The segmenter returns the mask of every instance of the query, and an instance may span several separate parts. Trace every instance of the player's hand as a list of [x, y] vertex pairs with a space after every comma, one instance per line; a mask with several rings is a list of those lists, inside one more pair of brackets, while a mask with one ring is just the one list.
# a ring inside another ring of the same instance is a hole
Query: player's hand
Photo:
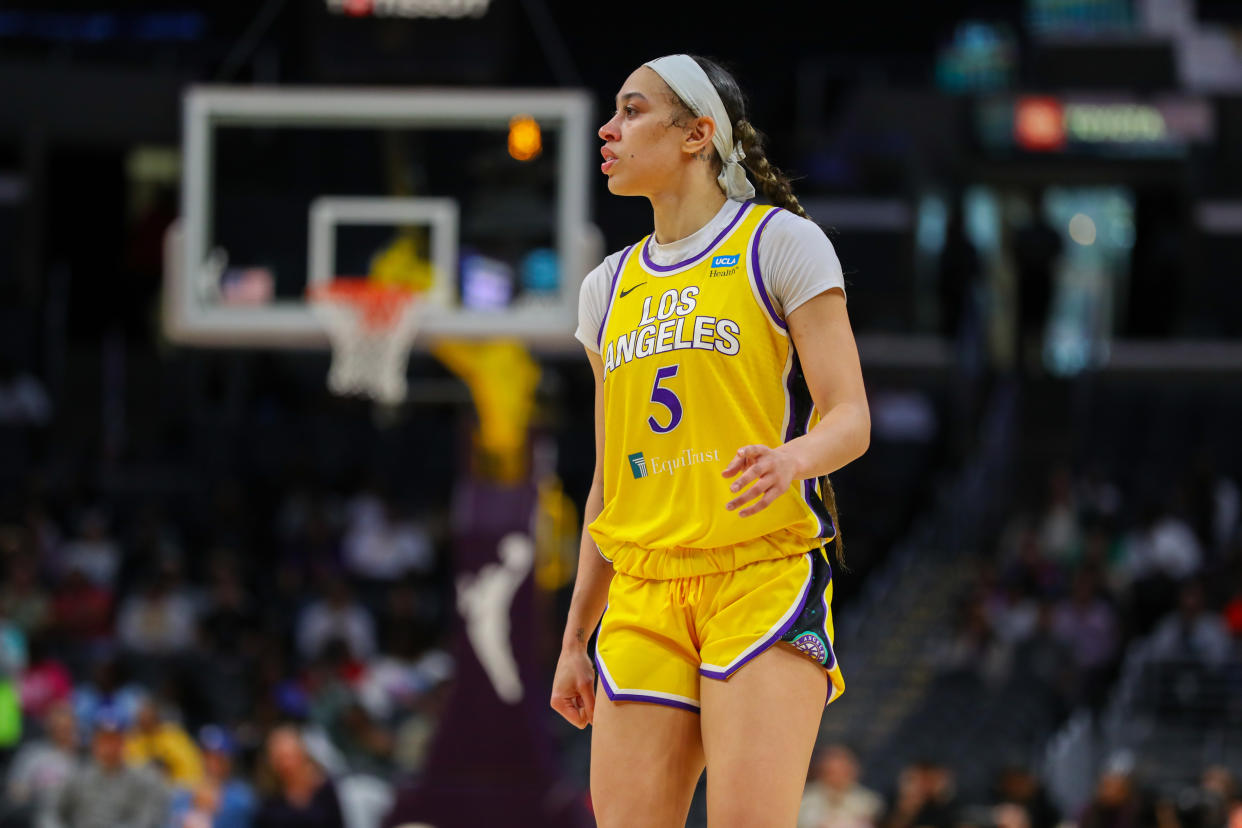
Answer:
[[726, 479], [742, 473], [730, 486], [730, 492], [741, 493], [728, 503], [726, 508], [732, 511], [751, 503], [739, 513], [739, 517], [748, 517], [761, 511], [787, 491], [794, 481], [797, 473], [797, 463], [793, 456], [781, 448], [774, 449], [761, 445], [750, 445], [741, 447], [722, 473]]
[[576, 728], [583, 729], [593, 721], [595, 702], [595, 672], [585, 647], [563, 649], [559, 658], [553, 681], [550, 706]]

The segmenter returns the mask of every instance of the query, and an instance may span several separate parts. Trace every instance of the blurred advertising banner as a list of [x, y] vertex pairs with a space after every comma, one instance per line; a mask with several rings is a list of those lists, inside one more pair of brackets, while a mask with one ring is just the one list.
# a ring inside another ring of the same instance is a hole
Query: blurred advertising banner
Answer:
[[1215, 136], [1215, 114], [1209, 100], [1177, 96], [1146, 100], [1120, 96], [1026, 95], [981, 101], [976, 108], [976, 127], [983, 146], [991, 152], [1021, 151], [1025, 152], [1123, 156], [1178, 155], [1187, 150], [1190, 144], [1211, 142]]

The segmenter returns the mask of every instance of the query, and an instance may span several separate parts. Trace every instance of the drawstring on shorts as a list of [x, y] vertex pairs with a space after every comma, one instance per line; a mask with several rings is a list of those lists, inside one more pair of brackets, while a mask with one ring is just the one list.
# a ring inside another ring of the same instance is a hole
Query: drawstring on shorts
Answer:
[[687, 607], [697, 603], [701, 599], [703, 591], [703, 576], [693, 576], [674, 579], [671, 589], [672, 598], [675, 605], [682, 607]]

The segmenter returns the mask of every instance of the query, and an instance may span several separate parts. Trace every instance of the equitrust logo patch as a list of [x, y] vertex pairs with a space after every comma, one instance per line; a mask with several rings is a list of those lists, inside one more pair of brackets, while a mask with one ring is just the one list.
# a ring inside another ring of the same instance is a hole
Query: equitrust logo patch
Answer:
[[633, 477], [638, 479], [661, 474], [674, 475], [689, 467], [708, 462], [720, 463], [719, 449], [705, 450], [684, 449], [672, 457], [653, 456], [648, 460], [642, 451], [628, 455]]
[[711, 261], [711, 267], [709, 271], [709, 277], [722, 277], [731, 275], [737, 271], [740, 258], [740, 254], [726, 254], [713, 257]]

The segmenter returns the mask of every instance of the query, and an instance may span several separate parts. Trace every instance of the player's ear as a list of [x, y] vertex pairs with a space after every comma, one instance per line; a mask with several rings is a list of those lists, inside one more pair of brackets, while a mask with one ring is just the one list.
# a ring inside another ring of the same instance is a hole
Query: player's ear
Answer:
[[709, 116], [700, 116], [687, 124], [683, 145], [683, 151], [690, 155], [694, 155], [706, 149], [711, 149], [716, 126], [714, 119]]

